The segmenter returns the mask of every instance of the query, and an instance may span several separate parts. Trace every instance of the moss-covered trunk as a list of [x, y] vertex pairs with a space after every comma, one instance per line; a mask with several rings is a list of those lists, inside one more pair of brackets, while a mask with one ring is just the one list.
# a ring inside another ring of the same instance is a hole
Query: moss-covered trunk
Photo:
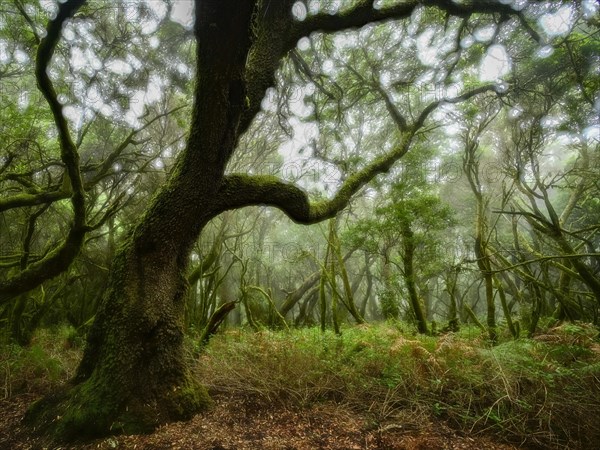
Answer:
[[66, 439], [84, 435], [99, 435], [111, 432], [149, 431], [161, 423], [188, 418], [208, 404], [209, 400], [204, 388], [191, 376], [183, 345], [185, 299], [187, 287], [187, 266], [189, 251], [205, 224], [215, 215], [213, 202], [223, 172], [222, 168], [206, 166], [199, 172], [190, 171], [188, 165], [178, 164], [170, 181], [155, 198], [149, 210], [119, 249], [112, 265], [110, 278], [103, 302], [90, 332], [84, 356], [72, 384], [62, 391], [39, 402], [31, 408], [28, 416], [41, 426], [51, 425], [53, 434]]
[[239, 126], [245, 103], [244, 73], [251, 36], [250, 27], [254, 3], [250, 1], [223, 0], [196, 2], [197, 82], [187, 147], [179, 156], [169, 180], [155, 196], [146, 212], [117, 251], [104, 299], [88, 337], [88, 343], [78, 371], [70, 385], [33, 405], [27, 416], [38, 427], [61, 439], [126, 431], [149, 431], [161, 423], [190, 417], [208, 404], [209, 398], [203, 387], [191, 375], [183, 344], [187, 262], [191, 247], [208, 221], [223, 210], [217, 199], [226, 165], [239, 137]]
[[157, 247], [150, 249], [141, 245], [138, 239], [131, 238], [121, 249], [113, 265], [113, 270], [106, 297], [91, 330], [85, 354], [73, 383], [64, 390], [46, 398], [34, 405], [29, 412], [29, 417], [42, 426], [51, 425], [53, 435], [62, 439], [124, 431], [129, 432], [149, 431], [159, 424], [169, 421], [188, 418], [208, 404], [209, 399], [203, 387], [191, 376], [185, 357], [183, 343], [183, 305], [185, 290], [184, 263], [171, 251]]
[[403, 243], [403, 252], [402, 256], [403, 268], [403, 276], [409, 296], [409, 300], [415, 317], [419, 333], [425, 334], [429, 334], [429, 330], [426, 317], [424, 306], [418, 294], [415, 280], [416, 276], [414, 268], [414, 256], [416, 248], [414, 239], [414, 233], [411, 227], [411, 222], [404, 219], [400, 225]]

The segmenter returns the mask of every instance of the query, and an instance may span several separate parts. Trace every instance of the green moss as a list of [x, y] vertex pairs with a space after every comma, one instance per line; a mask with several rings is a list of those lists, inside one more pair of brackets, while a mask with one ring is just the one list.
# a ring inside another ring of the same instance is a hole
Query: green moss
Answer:
[[195, 379], [188, 377], [183, 386], [167, 391], [163, 399], [128, 399], [109, 389], [109, 384], [93, 378], [74, 387], [64, 389], [33, 404], [27, 414], [28, 422], [37, 427], [40, 432], [46, 434], [53, 440], [57, 442], [122, 433], [131, 434], [152, 432], [161, 423], [173, 420], [187, 420], [197, 413], [208, 408], [212, 402], [205, 388]]
[[51, 426], [49, 434], [57, 440], [62, 441], [78, 438], [104, 435], [110, 431], [113, 419], [122, 405], [113, 392], [109, 392], [108, 388], [104, 387], [102, 383], [92, 378], [86, 382], [73, 387], [67, 394], [65, 400], [56, 405], [50, 404], [49, 412], [57, 414], [55, 422]]
[[181, 387], [179, 387], [173, 391], [173, 394], [170, 400], [172, 404], [171, 408], [174, 413], [176, 419], [185, 420], [190, 418], [197, 413], [208, 408], [212, 405], [212, 401], [206, 389], [196, 380], [192, 378], [188, 378], [187, 382]]

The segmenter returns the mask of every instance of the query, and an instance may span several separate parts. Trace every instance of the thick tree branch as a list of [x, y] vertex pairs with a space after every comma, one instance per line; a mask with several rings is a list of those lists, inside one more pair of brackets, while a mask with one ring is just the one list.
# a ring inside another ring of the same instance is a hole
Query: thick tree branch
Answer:
[[[418, 6], [435, 7], [454, 16], [467, 17], [475, 13], [513, 15], [521, 17], [523, 12], [515, 10], [512, 6], [498, 1], [482, 0], [474, 0], [463, 2], [457, 2], [453, 0], [425, 0], [403, 1], [398, 4], [376, 9], [374, 5], [374, 0], [364, 0], [355, 7], [348, 11], [334, 15], [323, 13], [310, 16], [305, 20], [296, 24], [294, 31], [296, 40], [313, 32], [317, 31], [329, 33], [359, 28], [371, 23], [381, 22], [409, 17]], [[534, 31], [528, 26], [527, 32]], [[540, 38], [535, 34], [534, 38]]]
[[60, 37], [63, 24], [68, 19], [84, 4], [86, 0], [69, 0], [59, 6], [58, 14], [47, 26], [46, 35], [38, 47], [35, 68], [35, 73], [38, 86], [48, 103], [53, 116], [58, 132], [61, 151], [61, 159], [65, 165], [71, 188], [71, 202], [74, 213], [74, 219], [69, 232], [64, 242], [41, 260], [29, 266], [14, 277], [0, 283], [0, 304], [36, 287], [66, 270], [79, 253], [88, 229], [86, 222], [85, 193], [80, 171], [79, 156], [69, 130], [67, 121], [62, 112], [62, 106], [58, 100], [56, 92], [48, 74], [48, 66], [51, 60]]
[[51, 203], [63, 199], [69, 198], [70, 194], [71, 193], [58, 190], [56, 191], [48, 191], [34, 194], [28, 193], [21, 193], [4, 199], [0, 199], [0, 212], [16, 208], [30, 206], [34, 206]]
[[293, 184], [285, 182], [273, 176], [260, 175], [254, 176], [242, 174], [232, 174], [225, 177], [216, 200], [217, 212], [255, 205], [266, 205], [273, 206], [281, 210], [296, 223], [311, 224], [333, 217], [347, 206], [353, 196], [366, 184], [379, 174], [387, 173], [398, 160], [404, 156], [410, 147], [415, 134], [424, 124], [429, 115], [443, 103], [459, 103], [485, 92], [497, 90], [497, 85], [484, 85], [470, 90], [456, 97], [447, 99], [439, 99], [426, 106], [414, 124], [408, 125], [404, 122], [396, 122], [401, 133], [401, 140], [393, 150], [375, 159], [361, 170], [351, 175], [345, 180], [336, 194], [332, 199], [311, 203], [305, 191]]
[[63, 245], [49, 253], [44, 259], [35, 263], [29, 265], [27, 269], [21, 272], [14, 277], [4, 282], [0, 282], [0, 305], [10, 300], [18, 295], [33, 289], [41, 284], [45, 281], [53, 278], [64, 272], [79, 253], [87, 229], [71, 229]]
[[355, 7], [343, 13], [335, 14], [320, 13], [307, 17], [304, 21], [296, 23], [293, 32], [296, 41], [302, 37], [316, 31], [330, 33], [359, 28], [371, 23], [386, 21], [386, 20], [399, 19], [409, 17], [416, 8], [425, 2], [418, 0], [407, 2], [402, 2], [396, 5], [378, 9], [374, 8], [374, 0], [364, 0]]
[[195, 0], [195, 20], [194, 31], [197, 44], [196, 51], [197, 74], [189, 138], [187, 143], [189, 151], [184, 151], [178, 163], [187, 166], [210, 165], [218, 170], [227, 163], [235, 148], [241, 131], [243, 115], [248, 108], [248, 87], [246, 81], [246, 72], [253, 39], [253, 22], [258, 3], [266, 3], [255, 0], [223, 0], [217, 1]]
[[282, 211], [295, 222], [305, 224], [312, 224], [333, 217], [347, 205], [355, 193], [378, 174], [387, 173], [393, 165], [397, 161], [408, 151], [415, 132], [412, 128], [410, 131], [403, 133], [401, 142], [390, 152], [377, 158], [361, 170], [346, 179], [336, 194], [332, 199], [311, 203], [305, 191], [293, 184], [282, 181], [276, 177], [263, 175], [253, 176], [242, 174], [233, 174], [225, 176], [218, 197], [219, 212], [254, 205], [267, 205], [276, 207]]
[[61, 34], [62, 26], [84, 4], [86, 0], [70, 0], [60, 5], [56, 18], [50, 21], [47, 27], [46, 35], [39, 45], [36, 58], [35, 73], [38, 87], [48, 103], [53, 116], [58, 133], [61, 151], [61, 159], [65, 166], [72, 190], [71, 200], [74, 211], [74, 227], [79, 228], [84, 227], [86, 219], [84, 189], [80, 171], [78, 152], [70, 132], [67, 121], [62, 112], [62, 107], [48, 73], [48, 68]]

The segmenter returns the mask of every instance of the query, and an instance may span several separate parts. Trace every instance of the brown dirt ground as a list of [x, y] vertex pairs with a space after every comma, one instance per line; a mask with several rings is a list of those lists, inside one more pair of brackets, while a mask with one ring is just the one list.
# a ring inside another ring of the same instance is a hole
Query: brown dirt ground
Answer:
[[340, 405], [324, 404], [304, 409], [292, 409], [280, 407], [260, 408], [245, 401], [228, 398], [216, 398], [214, 407], [209, 411], [198, 415], [189, 421], [165, 425], [149, 435], [116, 436], [68, 446], [50, 445], [32, 434], [20, 422], [26, 408], [37, 396], [30, 394], [24, 394], [0, 401], [0, 449], [107, 449], [135, 449], [258, 450], [312, 450], [317, 449], [340, 450], [371, 450], [378, 449], [401, 450], [485, 450], [513, 450], [519, 447], [494, 442], [491, 437], [461, 435], [441, 423], [424, 423], [418, 427], [393, 423], [377, 426]]

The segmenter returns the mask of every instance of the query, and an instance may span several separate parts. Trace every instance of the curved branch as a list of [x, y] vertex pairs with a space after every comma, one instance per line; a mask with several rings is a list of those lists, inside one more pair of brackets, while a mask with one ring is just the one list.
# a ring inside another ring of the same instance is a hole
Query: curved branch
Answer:
[[71, 200], [74, 210], [74, 227], [80, 228], [85, 226], [86, 217], [84, 191], [80, 170], [78, 153], [70, 132], [67, 121], [63, 114], [62, 107], [48, 73], [48, 67], [60, 38], [62, 26], [84, 4], [86, 0], [70, 0], [60, 5], [56, 18], [49, 22], [46, 31], [46, 36], [41, 41], [37, 51], [35, 69], [35, 74], [38, 87], [48, 103], [58, 132], [61, 151], [61, 159], [65, 165], [72, 190]]
[[495, 91], [498, 96], [502, 95], [498, 85], [494, 84], [488, 84], [473, 88], [458, 96], [450, 98], [445, 98], [437, 100], [429, 104], [421, 113], [415, 123], [416, 127], [420, 128], [424, 123], [428, 117], [436, 108], [445, 103], [455, 104], [469, 99], [477, 95], [487, 92]]
[[35, 288], [44, 282], [59, 275], [67, 269], [78, 254], [88, 229], [83, 229], [71, 229], [65, 241], [62, 245], [51, 252], [43, 259], [28, 266], [28, 268], [17, 275], [6, 281], [0, 283], [0, 306], [18, 295], [31, 290]]
[[405, 18], [410, 16], [416, 8], [424, 3], [422, 0], [416, 0], [378, 9], [374, 7], [375, 0], [364, 0], [353, 8], [342, 13], [335, 14], [321, 13], [309, 16], [304, 21], [296, 23], [295, 30], [295, 35], [299, 38], [316, 31], [330, 33], [359, 28], [371, 23], [395, 19]]
[[48, 66], [51, 60], [60, 37], [63, 24], [84, 4], [86, 0], [70, 0], [64, 3], [60, 4], [57, 16], [49, 22], [46, 31], [46, 35], [39, 45], [36, 57], [35, 72], [38, 87], [48, 103], [53, 116], [58, 132], [61, 151], [61, 159], [65, 166], [71, 189], [71, 203], [73, 207], [74, 217], [70, 230], [64, 242], [41, 260], [31, 265], [14, 277], [0, 283], [0, 304], [34, 288], [65, 271], [79, 253], [89, 229], [86, 225], [85, 193], [80, 171], [79, 156], [69, 130], [67, 121], [62, 112], [62, 106], [58, 100], [56, 92], [48, 74]]
[[496, 90], [498, 86], [487, 84], [470, 90], [454, 98], [437, 100], [426, 106], [414, 124], [397, 123], [401, 133], [401, 141], [393, 150], [373, 160], [361, 170], [347, 178], [333, 198], [315, 203], [311, 203], [305, 191], [293, 184], [285, 182], [273, 176], [261, 175], [254, 176], [242, 174], [232, 174], [224, 177], [216, 203], [216, 213], [247, 206], [260, 205], [266, 205], [273, 206], [281, 210], [296, 223], [307, 224], [313, 224], [333, 217], [347, 206], [354, 194], [379, 174], [387, 173], [398, 160], [404, 156], [410, 147], [415, 134], [424, 124], [429, 115], [439, 106], [444, 103], [459, 103], [485, 92]]
[[[321, 13], [310, 16], [305, 20], [297, 23], [295, 28], [296, 40], [313, 32], [317, 31], [329, 33], [352, 29], [360, 28], [368, 24], [381, 22], [409, 17], [415, 9], [422, 6], [429, 7], [435, 7], [451, 15], [461, 17], [467, 17], [475, 13], [512, 15], [516, 15], [526, 25], [522, 11], [518, 11], [510, 5], [488, 0], [475, 0], [459, 3], [453, 0], [417, 0], [400, 2], [395, 5], [379, 8], [374, 7], [375, 0], [364, 0], [355, 7], [345, 12], [333, 15], [326, 13]], [[529, 26], [525, 26], [526, 30], [534, 39], [539, 40], [539, 35]]]
[[79, 228], [84, 227], [86, 214], [83, 183], [81, 177], [78, 152], [69, 130], [67, 121], [62, 112], [62, 106], [58, 99], [52, 82], [48, 74], [48, 68], [61, 34], [61, 30], [66, 20], [73, 16], [78, 9], [84, 4], [86, 0], [70, 0], [60, 5], [56, 18], [50, 21], [47, 27], [46, 35], [39, 45], [36, 57], [35, 72], [38, 87], [48, 103], [53, 116], [58, 133], [61, 152], [61, 159], [65, 165], [72, 190], [71, 200], [74, 210], [74, 227]]
[[228, 210], [255, 205], [266, 205], [273, 206], [281, 210], [296, 223], [311, 224], [333, 217], [347, 206], [353, 195], [378, 174], [387, 173], [392, 167], [408, 150], [415, 132], [412, 128], [409, 132], [403, 133], [401, 142], [390, 152], [377, 158], [361, 170], [346, 179], [336, 194], [332, 199], [311, 203], [305, 191], [293, 184], [285, 182], [273, 176], [263, 175], [254, 176], [242, 174], [231, 174], [224, 177], [216, 202], [219, 213]]

